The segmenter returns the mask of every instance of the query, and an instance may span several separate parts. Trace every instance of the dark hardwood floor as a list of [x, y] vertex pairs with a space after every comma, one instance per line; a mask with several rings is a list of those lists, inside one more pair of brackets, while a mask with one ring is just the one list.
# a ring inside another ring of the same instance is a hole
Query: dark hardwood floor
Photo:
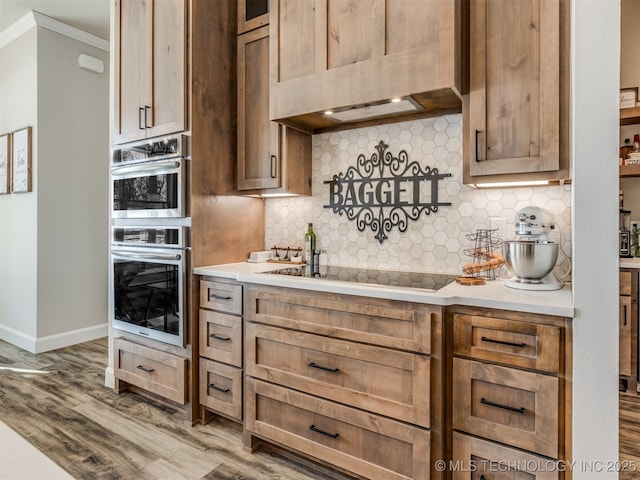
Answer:
[[[177, 480], [185, 479], [282, 480], [324, 479], [328, 477], [270, 451], [261, 451], [251, 454], [242, 449], [240, 427], [232, 422], [216, 419], [207, 425], [188, 426], [185, 422], [182, 413], [135, 394], [125, 392], [119, 395], [104, 386], [104, 375], [107, 359], [107, 339], [103, 339], [50, 352], [34, 355], [0, 340], [0, 367], [11, 367], [0, 369], [0, 419], [77, 479], [148, 479]], [[10, 369], [38, 370], [46, 373], [15, 371]]]
[[630, 394], [620, 393], [620, 421], [619, 425], [620, 429], [620, 457], [621, 465], [627, 468], [620, 472], [619, 480], [630, 480], [640, 478], [640, 395], [636, 394]]
[[[216, 419], [207, 425], [188, 426], [180, 412], [132, 393], [117, 394], [103, 386], [107, 355], [107, 339], [103, 339], [34, 356], [0, 340], [0, 371], [0, 419], [77, 479], [144, 479], [180, 480], [184, 479], [281, 480], [325, 479], [329, 477], [269, 450], [250, 454], [242, 449], [240, 426], [223, 419]], [[640, 395], [620, 393], [620, 461], [640, 469]], [[640, 479], [640, 472], [629, 469], [620, 473], [620, 480]]]

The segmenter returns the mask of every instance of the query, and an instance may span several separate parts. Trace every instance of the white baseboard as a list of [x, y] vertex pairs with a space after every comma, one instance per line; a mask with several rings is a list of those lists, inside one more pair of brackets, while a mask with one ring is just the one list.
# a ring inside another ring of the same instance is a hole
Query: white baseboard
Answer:
[[105, 370], [105, 385], [106, 387], [111, 389], [115, 388], [115, 380], [114, 371], [112, 367], [106, 367]]
[[98, 325], [84, 328], [44, 337], [36, 338], [6, 326], [0, 325], [0, 339], [32, 353], [41, 353], [101, 338], [106, 337], [108, 333], [108, 323]]

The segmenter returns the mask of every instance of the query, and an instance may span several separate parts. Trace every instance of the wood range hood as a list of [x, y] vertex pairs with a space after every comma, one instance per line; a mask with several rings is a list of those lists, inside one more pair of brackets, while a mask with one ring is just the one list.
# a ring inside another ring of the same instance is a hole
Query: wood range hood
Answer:
[[270, 119], [307, 132], [313, 133], [408, 120], [462, 111], [462, 41], [465, 21], [460, 0], [441, 0], [437, 2], [374, 2], [379, 8], [346, 8], [345, 3], [337, 0], [311, 1], [301, 4], [274, 0], [270, 9]]

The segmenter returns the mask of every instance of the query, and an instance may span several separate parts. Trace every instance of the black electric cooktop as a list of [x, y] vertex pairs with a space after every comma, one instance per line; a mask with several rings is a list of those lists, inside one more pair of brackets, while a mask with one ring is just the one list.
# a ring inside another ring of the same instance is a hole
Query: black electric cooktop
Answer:
[[434, 292], [454, 281], [457, 276], [444, 274], [367, 269], [330, 266], [325, 266], [314, 269], [306, 266], [292, 266], [264, 272], [260, 272], [267, 274], [284, 275], [359, 283], [420, 289]]

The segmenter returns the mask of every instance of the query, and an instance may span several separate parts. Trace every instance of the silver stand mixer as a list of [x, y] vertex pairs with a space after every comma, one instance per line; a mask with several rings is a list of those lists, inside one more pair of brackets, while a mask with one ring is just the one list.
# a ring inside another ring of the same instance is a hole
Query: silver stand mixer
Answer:
[[559, 246], [558, 242], [548, 241], [547, 236], [550, 231], [556, 228], [549, 213], [537, 207], [525, 207], [516, 214], [515, 219], [516, 234], [521, 238], [517, 240], [504, 241], [502, 245], [505, 264], [509, 270], [515, 277], [505, 282], [506, 286], [514, 289], [546, 291], [562, 289], [564, 283], [556, 277], [553, 271], [557, 261]]

